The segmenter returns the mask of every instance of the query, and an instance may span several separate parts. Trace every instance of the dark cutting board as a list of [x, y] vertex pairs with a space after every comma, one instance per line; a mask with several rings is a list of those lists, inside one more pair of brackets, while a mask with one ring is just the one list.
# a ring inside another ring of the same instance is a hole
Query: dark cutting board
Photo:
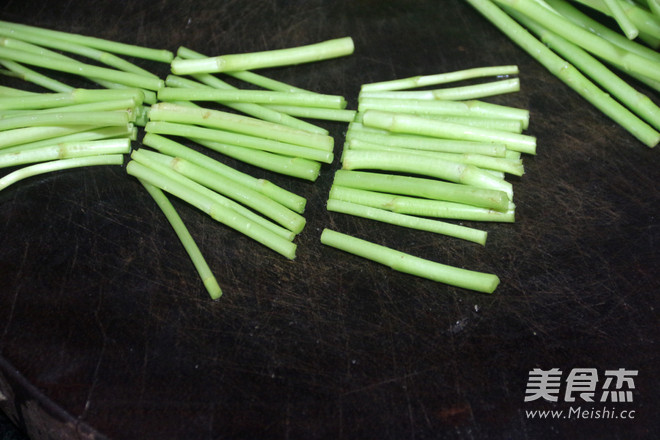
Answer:
[[[189, 206], [174, 201], [226, 293], [218, 302], [210, 300], [169, 225], [139, 184], [118, 167], [68, 171], [24, 181], [0, 193], [0, 408], [33, 438], [191, 439], [318, 438], [430, 439], [435, 438], [652, 438], [658, 435], [657, 296], [660, 292], [659, 151], [648, 149], [552, 76], [462, 1], [108, 1], [28, 2], [11, 0], [0, 9], [1, 19], [172, 50], [182, 45], [210, 55], [288, 47], [351, 35], [357, 47], [353, 56], [317, 64], [268, 70], [266, 74], [297, 86], [346, 97], [353, 109], [362, 83], [490, 65], [518, 64], [522, 90], [491, 101], [531, 110], [530, 134], [538, 137], [538, 155], [523, 157], [527, 174], [512, 180], [518, 212], [515, 224], [472, 224], [490, 232], [486, 247], [326, 212], [325, 203], [339, 156], [314, 183], [285, 178], [227, 160], [241, 170], [271, 180], [307, 198], [307, 226], [299, 237], [296, 261], [287, 260], [215, 222]], [[616, 410], [635, 410], [635, 419], [581, 420], [539, 420], [526, 417], [526, 410], [570, 409], [568, 402], [523, 402], [530, 369], [560, 369], [566, 376], [572, 369], [637, 370], [633, 402], [613, 404]], [[326, 226], [447, 264], [496, 273], [503, 281], [494, 294], [484, 295], [404, 275], [319, 244], [319, 235]], [[346, 124], [325, 122], [341, 151]], [[169, 66], [146, 62], [142, 65], [164, 76]]]

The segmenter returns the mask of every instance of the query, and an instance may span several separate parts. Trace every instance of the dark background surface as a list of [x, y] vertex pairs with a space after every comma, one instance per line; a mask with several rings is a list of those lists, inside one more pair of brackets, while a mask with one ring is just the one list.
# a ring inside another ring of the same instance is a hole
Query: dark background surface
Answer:
[[[223, 159], [240, 169], [271, 180], [307, 198], [307, 226], [298, 239], [298, 258], [290, 262], [181, 203], [174, 201], [225, 291], [220, 301], [211, 301], [167, 222], [138, 183], [118, 167], [70, 171], [24, 181], [0, 193], [0, 371], [0, 408], [32, 438], [190, 439], [221, 438], [349, 438], [414, 439], [658, 438], [657, 296], [660, 231], [657, 150], [648, 149], [554, 78], [462, 1], [118, 1], [10, 2], [0, 9], [2, 19], [172, 50], [182, 45], [210, 55], [287, 47], [351, 35], [357, 47], [353, 56], [317, 64], [270, 70], [263, 73], [303, 88], [345, 96], [353, 109], [362, 83], [490, 65], [518, 64], [522, 91], [490, 100], [531, 110], [530, 134], [538, 136], [538, 155], [524, 157], [526, 175], [512, 179], [518, 216], [515, 224], [473, 224], [490, 232], [486, 247], [326, 212], [324, 205], [339, 155], [315, 183], [296, 181]], [[527, 409], [568, 409], [568, 403], [523, 402], [529, 371], [534, 368], [582, 368], [639, 370], [633, 402], [615, 406], [636, 411], [635, 420], [531, 420], [524, 415]], [[503, 282], [492, 296], [479, 294], [408, 276], [321, 245], [318, 236], [326, 226], [430, 259], [499, 275]], [[326, 123], [340, 151], [346, 124]], [[164, 76], [168, 66], [144, 61], [142, 65]]]

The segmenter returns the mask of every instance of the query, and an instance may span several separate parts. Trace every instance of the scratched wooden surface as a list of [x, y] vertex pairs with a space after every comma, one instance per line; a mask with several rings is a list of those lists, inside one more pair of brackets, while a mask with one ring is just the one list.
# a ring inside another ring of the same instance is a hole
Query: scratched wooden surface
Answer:
[[[164, 218], [141, 187], [119, 167], [64, 172], [23, 182], [0, 193], [0, 394], [0, 408], [34, 438], [477, 438], [651, 438], [657, 431], [657, 319], [659, 218], [658, 151], [647, 148], [586, 103], [527, 56], [462, 1], [134, 1], [9, 2], [0, 8], [2, 19], [172, 50], [185, 46], [210, 55], [294, 46], [349, 35], [357, 43], [354, 56], [317, 64], [270, 70], [266, 74], [301, 87], [346, 96], [352, 109], [361, 83], [496, 64], [519, 64], [522, 91], [492, 101], [531, 110], [530, 134], [538, 137], [538, 155], [524, 157], [526, 175], [513, 180], [518, 216], [515, 224], [473, 224], [490, 232], [486, 247], [329, 213], [324, 206], [337, 160], [313, 183], [278, 176], [214, 155], [237, 168], [271, 180], [307, 198], [307, 226], [298, 239], [297, 260], [288, 261], [216, 223], [183, 203], [175, 202], [226, 292], [219, 302], [209, 300], [192, 267]], [[523, 402], [529, 369], [636, 369], [635, 420], [547, 421], [526, 419], [526, 409], [567, 409], [566, 403]], [[498, 274], [503, 282], [492, 296], [477, 294], [404, 275], [320, 245], [319, 234], [326, 226], [445, 263]], [[326, 123], [340, 151], [346, 125]], [[142, 65], [164, 76], [169, 66], [146, 62]], [[1, 84], [17, 84], [2, 76]]]

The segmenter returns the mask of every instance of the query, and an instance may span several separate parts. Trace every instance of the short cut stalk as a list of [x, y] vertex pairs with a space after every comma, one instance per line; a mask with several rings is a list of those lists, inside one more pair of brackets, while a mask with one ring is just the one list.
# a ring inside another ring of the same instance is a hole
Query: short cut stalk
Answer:
[[54, 160], [60, 159], [100, 155], [105, 154], [129, 154], [131, 147], [131, 141], [126, 138], [124, 139], [119, 139], [83, 142], [68, 143], [31, 149], [10, 153], [0, 151], [0, 168]]
[[265, 179], [259, 179], [228, 166], [204, 154], [182, 144], [157, 134], [147, 133], [143, 138], [142, 143], [147, 146], [151, 147], [164, 154], [174, 157], [180, 157], [212, 171], [263, 194], [294, 211], [300, 213], [304, 212], [306, 204], [306, 199], [279, 186]]
[[159, 103], [152, 106], [149, 113], [149, 121], [162, 121], [189, 124], [193, 124], [264, 138], [312, 148], [324, 151], [332, 151], [334, 146], [334, 139], [330, 136], [293, 128], [247, 116], [239, 115], [221, 111], [199, 107], [191, 107], [169, 103]]
[[384, 265], [398, 271], [454, 286], [485, 293], [493, 293], [500, 281], [496, 275], [446, 265], [421, 258], [381, 245], [328, 229], [324, 229], [321, 235], [321, 243]]
[[149, 90], [157, 90], [164, 87], [164, 81], [158, 78], [127, 72], [117, 70], [78, 62], [73, 62], [41, 56], [34, 54], [5, 47], [0, 47], [0, 58], [6, 59], [35, 66], [82, 76], [110, 81]]
[[141, 149], [140, 153], [151, 160], [164, 164], [182, 175], [224, 196], [232, 199], [260, 213], [283, 226], [296, 234], [300, 233], [303, 229], [305, 224], [305, 218], [266, 196], [237, 183], [219, 174], [181, 158], [167, 156], [163, 154]]
[[40, 27], [14, 23], [5, 21], [0, 21], [0, 27], [28, 32], [46, 37], [55, 38], [114, 53], [168, 63], [172, 61], [173, 57], [173, 53], [167, 50], [157, 49], [123, 43], [96, 37], [88, 36], [72, 33], [47, 29]]
[[373, 170], [409, 173], [442, 179], [451, 182], [469, 185], [480, 188], [502, 191], [512, 198], [513, 194], [512, 185], [504, 180], [496, 178], [475, 166], [439, 159], [430, 158], [422, 155], [400, 153], [384, 151], [349, 150], [344, 152], [342, 168], [348, 170]]
[[152, 133], [164, 135], [171, 135], [206, 140], [250, 149], [256, 151], [263, 151], [276, 154], [287, 157], [295, 157], [307, 160], [327, 163], [331, 163], [334, 157], [333, 153], [321, 150], [259, 137], [212, 128], [201, 127], [193, 125], [161, 121], [151, 121], [146, 124], [145, 129], [146, 133]]
[[392, 224], [407, 228], [436, 233], [462, 239], [484, 245], [487, 237], [487, 232], [477, 229], [436, 220], [401, 214], [381, 209], [357, 204], [334, 199], [329, 199], [326, 206], [329, 211], [337, 212], [345, 214], [369, 219], [380, 222]]
[[127, 165], [128, 174], [145, 181], [191, 204], [207, 214], [215, 220], [253, 239], [280, 254], [290, 259], [295, 258], [296, 245], [290, 241], [280, 236], [260, 225], [250, 220], [231, 209], [213, 202], [214, 201], [197, 191], [191, 190], [192, 185], [185, 185], [173, 180], [135, 160], [131, 160]]
[[172, 72], [177, 75], [187, 75], [199, 73], [211, 73], [252, 70], [270, 67], [276, 67], [313, 62], [350, 55], [354, 50], [353, 38], [345, 37], [324, 41], [319, 43], [289, 48], [239, 54], [232, 54], [196, 59], [176, 59], [172, 61], [171, 66]]
[[263, 151], [196, 138], [189, 138], [193, 141], [210, 149], [235, 159], [257, 167], [277, 173], [310, 181], [316, 181], [320, 173], [321, 163], [298, 157], [289, 157]]
[[409, 89], [437, 85], [477, 78], [493, 76], [506, 76], [518, 74], [519, 70], [517, 65], [505, 65], [503, 66], [495, 66], [479, 67], [450, 72], [428, 75], [417, 76], [380, 82], [370, 83], [362, 85], [361, 91], [388, 91]]
[[414, 115], [373, 110], [366, 110], [363, 116], [363, 124], [368, 127], [378, 128], [397, 133], [415, 134], [434, 137], [453, 139], [500, 143], [512, 150], [530, 154], [536, 154], [536, 138], [529, 135], [471, 127], [460, 124], [438, 121]]
[[194, 101], [237, 102], [252, 103], [259, 104], [294, 105], [323, 108], [344, 109], [347, 104], [344, 97], [336, 95], [314, 94], [309, 93], [268, 91], [256, 90], [226, 90], [202, 88], [175, 88], [167, 87], [158, 91], [158, 98], [162, 101]]
[[190, 258], [204, 285], [211, 298], [215, 300], [221, 297], [222, 291], [218, 283], [207, 262], [191, 234], [172, 204], [162, 190], [142, 180], [138, 179], [157, 204], [169, 222]]
[[515, 207], [510, 203], [510, 209], [505, 212], [447, 201], [425, 199], [350, 188], [332, 185], [329, 198], [388, 210], [394, 212], [425, 217], [430, 217], [460, 220], [513, 223]]
[[21, 168], [8, 174], [0, 179], [0, 191], [6, 188], [10, 185], [24, 179], [35, 176], [55, 171], [91, 166], [114, 165], [123, 165], [124, 154], [106, 154], [106, 155], [82, 157], [62, 159], [39, 163]]
[[420, 91], [361, 91], [360, 97], [386, 98], [393, 99], [438, 100], [459, 100], [478, 99], [510, 93], [518, 92], [520, 89], [520, 83], [518, 78], [513, 78], [472, 85]]
[[340, 170], [335, 173], [333, 184], [339, 186], [385, 193], [397, 194], [429, 199], [449, 201], [500, 211], [508, 211], [510, 202], [508, 196], [502, 191], [477, 188], [465, 185], [418, 177], [372, 172]]

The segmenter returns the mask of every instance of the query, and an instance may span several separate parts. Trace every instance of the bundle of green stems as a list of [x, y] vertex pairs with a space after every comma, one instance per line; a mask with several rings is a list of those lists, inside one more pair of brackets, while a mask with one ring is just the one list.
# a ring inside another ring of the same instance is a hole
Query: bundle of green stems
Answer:
[[[419, 76], [363, 85], [358, 101], [358, 112], [348, 128], [341, 160], [342, 167], [335, 174], [327, 203], [327, 210], [424, 231], [441, 234], [485, 245], [487, 236], [486, 231], [450, 221], [491, 222], [514, 222], [513, 185], [505, 179], [507, 175], [520, 176], [524, 174], [522, 154], [536, 154], [536, 138], [523, 133], [529, 126], [529, 111], [522, 109], [485, 102], [484, 98], [518, 91], [520, 86], [516, 66], [489, 66], [431, 75]], [[467, 289], [492, 293], [500, 282], [498, 276], [446, 265], [427, 260], [346, 234], [326, 229], [320, 238], [323, 243], [391, 267], [396, 270]], [[454, 86], [446, 84], [469, 80], [473, 83]]]
[[[660, 53], [656, 52], [660, 44], [660, 19], [657, 2], [653, 0], [638, 2], [625, 0], [467, 0], [473, 7], [508, 37], [559, 79], [648, 147], [653, 148], [660, 142], [660, 107], [647, 96], [639, 91], [639, 86], [644, 85], [651, 90], [660, 91]], [[613, 18], [616, 26], [595, 19], [599, 14], [605, 14]], [[598, 11], [590, 15], [589, 10]]]

